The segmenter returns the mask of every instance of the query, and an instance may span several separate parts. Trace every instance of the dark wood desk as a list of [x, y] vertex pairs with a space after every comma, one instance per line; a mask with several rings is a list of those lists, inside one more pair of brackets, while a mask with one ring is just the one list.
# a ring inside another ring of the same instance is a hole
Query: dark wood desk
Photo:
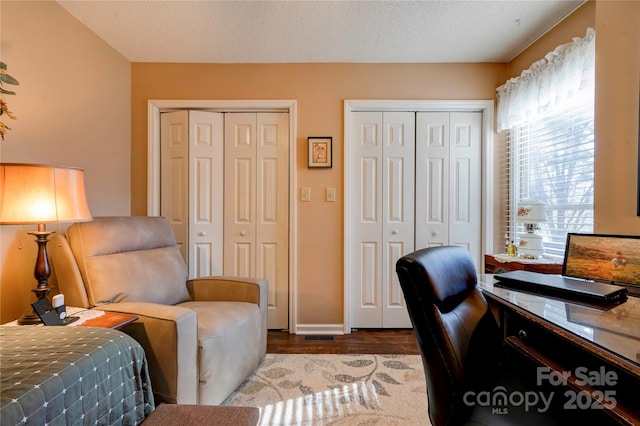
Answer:
[[479, 285], [495, 314], [503, 331], [506, 345], [517, 353], [532, 361], [546, 371], [555, 371], [566, 377], [565, 385], [570, 389], [568, 395], [561, 392], [557, 396], [570, 405], [577, 405], [584, 409], [600, 409], [604, 405], [604, 411], [619, 424], [640, 425], [640, 297], [629, 297], [626, 302], [608, 310], [592, 308], [563, 300], [549, 298], [494, 286], [493, 275], [481, 275]]

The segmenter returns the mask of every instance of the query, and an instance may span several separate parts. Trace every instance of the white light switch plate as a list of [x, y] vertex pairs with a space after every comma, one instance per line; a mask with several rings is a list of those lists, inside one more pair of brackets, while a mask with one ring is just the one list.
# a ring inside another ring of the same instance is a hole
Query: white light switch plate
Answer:
[[326, 201], [329, 202], [335, 202], [336, 200], [336, 188], [326, 188]]
[[311, 188], [309, 187], [302, 187], [301, 190], [301, 201], [305, 202], [309, 202], [311, 198]]

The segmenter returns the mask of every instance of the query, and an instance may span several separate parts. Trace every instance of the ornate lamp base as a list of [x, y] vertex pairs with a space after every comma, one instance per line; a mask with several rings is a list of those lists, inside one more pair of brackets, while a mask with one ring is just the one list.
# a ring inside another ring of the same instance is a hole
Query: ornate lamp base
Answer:
[[[18, 325], [28, 325], [41, 324], [42, 322], [38, 314], [32, 309], [31, 311], [24, 314], [18, 319]], [[38, 300], [48, 297], [47, 296], [52, 289], [52, 288], [45, 284], [45, 286], [38, 285], [35, 289], [31, 289], [36, 295]]]
[[35, 311], [31, 310], [33, 311], [23, 314], [18, 320], [18, 324], [21, 325], [31, 325], [42, 324], [42, 322], [40, 318]]
[[[38, 284], [32, 291], [36, 294], [37, 300], [39, 300], [47, 297], [52, 288], [48, 286], [48, 278], [50, 274], [50, 268], [46, 248], [49, 236], [52, 232], [46, 231], [45, 224], [38, 224], [38, 232], [29, 232], [29, 234], [35, 236], [38, 247], [38, 252], [34, 272], [34, 276]], [[30, 325], [43, 323], [36, 312], [32, 308], [31, 312], [25, 313], [18, 321], [18, 325]]]

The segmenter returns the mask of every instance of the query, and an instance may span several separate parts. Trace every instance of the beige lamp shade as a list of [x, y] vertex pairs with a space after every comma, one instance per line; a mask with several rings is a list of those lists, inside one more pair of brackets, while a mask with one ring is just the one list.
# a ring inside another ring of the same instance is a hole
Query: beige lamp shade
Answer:
[[86, 221], [93, 219], [87, 204], [84, 182], [84, 170], [71, 167], [30, 164], [6, 163], [0, 163], [0, 224], [42, 224], [59, 222]]

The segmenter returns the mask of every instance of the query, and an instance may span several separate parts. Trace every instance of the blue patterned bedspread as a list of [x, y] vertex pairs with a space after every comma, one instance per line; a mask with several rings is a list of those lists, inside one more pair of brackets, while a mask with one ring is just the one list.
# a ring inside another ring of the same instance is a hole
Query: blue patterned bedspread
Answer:
[[119, 331], [101, 328], [88, 327], [2, 326], [0, 330], [0, 422], [1, 426], [20, 425], [137, 425], [154, 410], [154, 402], [144, 349], [134, 339]]

